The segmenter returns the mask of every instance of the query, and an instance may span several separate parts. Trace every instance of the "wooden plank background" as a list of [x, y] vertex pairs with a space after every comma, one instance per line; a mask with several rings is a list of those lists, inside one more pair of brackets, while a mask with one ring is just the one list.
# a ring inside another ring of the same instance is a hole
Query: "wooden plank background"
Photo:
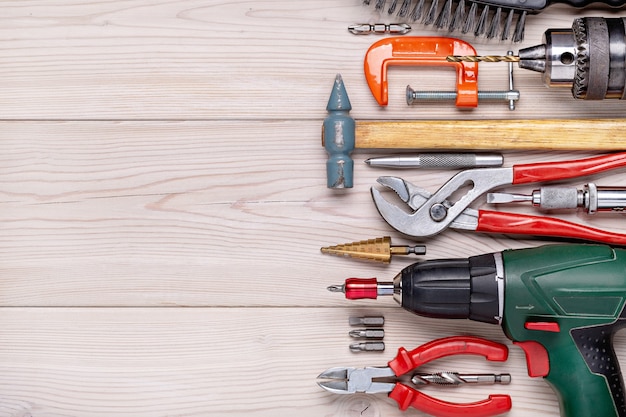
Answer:
[[[203, 416], [383, 416], [420, 415], [416, 410], [402, 412], [384, 395], [336, 396], [317, 388], [316, 376], [331, 365], [384, 365], [401, 345], [410, 348], [438, 337], [469, 333], [508, 343], [498, 326], [418, 318], [401, 310], [390, 300], [350, 303], [324, 289], [350, 276], [390, 278], [415, 259], [395, 259], [388, 267], [320, 255], [319, 247], [391, 234], [395, 244], [411, 243], [387, 227], [375, 210], [368, 191], [378, 176], [398, 173], [368, 168], [360, 161], [377, 153], [355, 151], [355, 189], [340, 192], [325, 189], [325, 153], [320, 144], [320, 128], [335, 74], [342, 73], [357, 119], [434, 119], [623, 117], [625, 103], [612, 101], [590, 103], [572, 100], [569, 90], [548, 90], [537, 73], [516, 71], [516, 82], [523, 95], [514, 113], [504, 104], [484, 104], [472, 111], [459, 111], [450, 103], [406, 107], [404, 86], [451, 89], [455, 74], [438, 68], [393, 68], [390, 72], [390, 106], [381, 110], [370, 95], [362, 73], [363, 54], [377, 36], [351, 36], [346, 29], [351, 23], [391, 21], [355, 0], [241, 1], [190, 0], [48, 1], [0, 1], [0, 247], [0, 417]], [[455, 401], [473, 401], [495, 391], [511, 394], [514, 404], [510, 417], [558, 415], [557, 398], [542, 380], [527, 377], [522, 350], [512, 346], [508, 363], [493, 365], [476, 359], [453, 358], [429, 369], [512, 373], [514, 383], [505, 387], [464, 387], [452, 390], [427, 388], [429, 394]], [[427, 241], [428, 259], [463, 256], [542, 244], [539, 240], [448, 231]], [[543, 14], [528, 18], [525, 43], [516, 45], [467, 37], [481, 54], [505, 52], [540, 43], [544, 29], [570, 26], [574, 16], [618, 16], [626, 12], [600, 9], [575, 10], [555, 5]], [[353, 354], [348, 351], [348, 316], [364, 314], [385, 314], [387, 351], [379, 354]], [[506, 164], [575, 158], [595, 154], [592, 148], [587, 152], [505, 152]], [[480, 89], [505, 89], [507, 81], [505, 65], [481, 65]], [[626, 233], [622, 216], [578, 214], [561, 217]], [[436, 170], [399, 173], [433, 192], [453, 172]], [[624, 185], [622, 172], [593, 177], [599, 185]], [[433, 35], [433, 29], [415, 24], [413, 35]], [[626, 354], [626, 339], [615, 339], [619, 356]], [[527, 206], [509, 209], [533, 212]]]

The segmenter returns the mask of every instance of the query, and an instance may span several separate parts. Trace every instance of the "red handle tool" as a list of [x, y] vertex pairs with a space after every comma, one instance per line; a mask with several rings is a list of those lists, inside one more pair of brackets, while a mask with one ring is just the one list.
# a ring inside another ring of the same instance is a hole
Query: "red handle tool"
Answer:
[[600, 156], [577, 160], [558, 162], [549, 162], [513, 165], [513, 184], [522, 184], [569, 179], [595, 174], [626, 166], [626, 152], [619, 152]]
[[[480, 355], [491, 361], [506, 361], [508, 357], [508, 349], [505, 345], [479, 338], [467, 336], [455, 336], [431, 341], [409, 352], [405, 348], [400, 348], [397, 356], [387, 364], [397, 376], [403, 375], [428, 362], [448, 356], [462, 354]], [[469, 403], [454, 403], [436, 399], [406, 385], [398, 383], [388, 396], [398, 402], [400, 410], [405, 410], [410, 406], [428, 414], [444, 417], [455, 417], [460, 416], [483, 417], [494, 416], [509, 411], [512, 405], [510, 396], [498, 394], [491, 395], [485, 400]]]

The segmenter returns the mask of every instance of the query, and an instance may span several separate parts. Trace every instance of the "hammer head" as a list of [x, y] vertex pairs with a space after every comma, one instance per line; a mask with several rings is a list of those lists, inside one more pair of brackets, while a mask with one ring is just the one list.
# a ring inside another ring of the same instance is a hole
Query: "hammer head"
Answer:
[[327, 106], [328, 116], [324, 119], [322, 134], [322, 143], [329, 155], [327, 163], [327, 184], [328, 188], [353, 188], [353, 171], [354, 163], [350, 156], [355, 147], [355, 121], [348, 115], [351, 108], [350, 102], [341, 76], [337, 74]]

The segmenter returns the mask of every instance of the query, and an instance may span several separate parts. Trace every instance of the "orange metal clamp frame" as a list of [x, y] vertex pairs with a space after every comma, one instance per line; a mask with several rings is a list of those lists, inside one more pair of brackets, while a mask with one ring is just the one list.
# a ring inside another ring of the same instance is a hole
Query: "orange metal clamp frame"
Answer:
[[387, 70], [389, 65], [416, 66], [436, 66], [455, 67], [457, 75], [457, 88], [456, 107], [478, 107], [478, 62], [448, 62], [447, 57], [451, 55], [476, 55], [476, 51], [469, 43], [455, 38], [443, 37], [389, 37], [381, 40], [373, 44], [366, 53], [364, 64], [364, 70], [368, 85], [377, 102], [382, 106], [386, 106], [388, 102], [388, 93]]

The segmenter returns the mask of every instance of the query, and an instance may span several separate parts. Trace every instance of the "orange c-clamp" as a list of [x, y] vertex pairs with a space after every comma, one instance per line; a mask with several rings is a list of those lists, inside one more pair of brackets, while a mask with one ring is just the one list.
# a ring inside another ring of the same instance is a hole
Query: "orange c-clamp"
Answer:
[[382, 106], [386, 106], [388, 102], [387, 68], [391, 65], [414, 66], [436, 66], [455, 67], [457, 76], [456, 85], [456, 107], [478, 107], [478, 62], [447, 62], [447, 57], [453, 55], [476, 55], [475, 49], [468, 43], [455, 38], [439, 37], [389, 37], [381, 40], [373, 44], [366, 53], [364, 64], [365, 75], [370, 89], [376, 100]]

